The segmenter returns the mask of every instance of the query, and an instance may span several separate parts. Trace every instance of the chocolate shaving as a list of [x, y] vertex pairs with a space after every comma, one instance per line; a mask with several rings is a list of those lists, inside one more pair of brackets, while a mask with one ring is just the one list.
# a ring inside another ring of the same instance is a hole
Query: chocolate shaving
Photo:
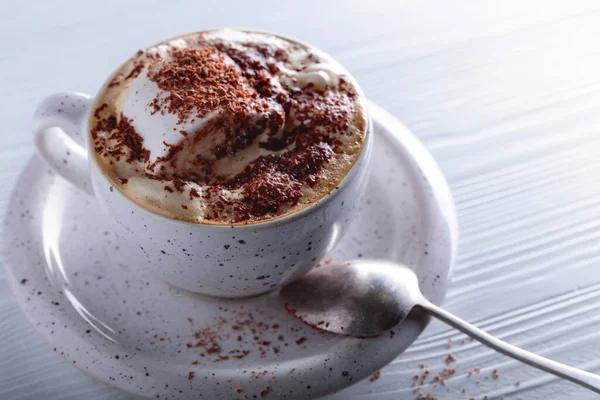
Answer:
[[[96, 122], [91, 132], [95, 151], [102, 157], [130, 162], [142, 162], [146, 164], [140, 174], [148, 178], [167, 182], [163, 189], [167, 192], [184, 192], [188, 187], [190, 200], [205, 199], [210, 207], [210, 219], [240, 222], [276, 215], [282, 207], [293, 207], [301, 201], [304, 186], [313, 187], [319, 183], [320, 173], [332, 157], [343, 152], [340, 136], [346, 135], [354, 117], [357, 90], [341, 76], [337, 91], [318, 91], [310, 84], [304, 88], [290, 87], [274, 78], [281, 72], [277, 64], [302, 45], [290, 43], [287, 51], [267, 43], [241, 42], [232, 43], [221, 40], [207, 39], [201, 35], [197, 38], [197, 47], [174, 48], [167, 59], [147, 54], [146, 60], [139, 59], [143, 53], [138, 53], [132, 62], [133, 67], [122, 80], [132, 79], [144, 72], [163, 92], [148, 104], [152, 113], [168, 113], [176, 115], [179, 123], [190, 122], [210, 115], [210, 119], [196, 133], [174, 128], [184, 138], [176, 145], [165, 144], [168, 153], [149, 164], [150, 153], [143, 145], [143, 140], [125, 115], [107, 115], [107, 105], [103, 104], [94, 111]], [[262, 155], [248, 164], [242, 171], [234, 176], [221, 176], [214, 173], [215, 162], [235, 156], [248, 147], [257, 145], [275, 154]], [[240, 190], [241, 195], [234, 200], [222, 194], [228, 190]], [[206, 147], [205, 143], [211, 143], [210, 154], [196, 149]], [[316, 56], [309, 54], [309, 62], [315, 62]], [[206, 187], [201, 192], [193, 184]]]

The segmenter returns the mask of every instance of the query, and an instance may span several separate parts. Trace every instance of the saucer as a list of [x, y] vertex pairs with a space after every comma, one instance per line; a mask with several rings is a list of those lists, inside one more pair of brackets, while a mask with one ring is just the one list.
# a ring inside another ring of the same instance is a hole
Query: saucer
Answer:
[[[343, 392], [345, 398], [354, 398], [353, 393], [365, 393], [360, 385], [378, 385], [364, 379], [393, 360], [412, 343], [427, 325], [428, 319], [415, 316], [376, 338], [360, 339], [331, 334], [313, 329], [287, 313], [277, 293], [241, 300], [222, 300], [205, 297], [172, 287], [149, 274], [145, 258], [139, 256], [139, 249], [125, 247], [114, 234], [112, 222], [100, 211], [93, 198], [79, 191], [56, 175], [37, 157], [33, 157], [20, 177], [10, 200], [2, 240], [3, 256], [13, 291], [21, 308], [31, 323], [56, 351], [81, 370], [108, 384], [130, 393], [150, 398], [205, 399], [221, 398], [244, 399], [260, 398], [309, 399], [335, 392], [363, 380]], [[375, 138], [368, 191], [352, 225], [332, 252], [321, 264], [327, 264], [331, 259], [374, 258], [394, 260], [407, 264], [416, 271], [424, 294], [437, 305], [443, 300], [457, 247], [456, 214], [448, 186], [433, 159], [418, 140], [400, 122], [371, 103], [369, 109], [374, 122]]]

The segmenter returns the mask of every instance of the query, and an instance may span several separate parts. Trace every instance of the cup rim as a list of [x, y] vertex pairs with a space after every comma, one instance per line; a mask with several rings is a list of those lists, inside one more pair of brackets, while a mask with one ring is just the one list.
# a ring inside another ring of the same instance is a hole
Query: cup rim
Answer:
[[[213, 223], [195, 222], [168, 217], [152, 211], [132, 200], [122, 192], [118, 186], [114, 185], [98, 162], [91, 144], [89, 123], [98, 99], [97, 95], [91, 100], [85, 125], [86, 140], [90, 163], [99, 170], [105, 180], [117, 189], [118, 194], [130, 202], [136, 205], [138, 209], [157, 219], [170, 221], [171, 223], [206, 227], [210, 229], [264, 229], [273, 225], [278, 226], [294, 222], [321, 208], [335, 197], [358, 173], [358, 165], [366, 169], [369, 161], [361, 162], [371, 154], [373, 129], [372, 122], [365, 95], [360, 86], [353, 76], [349, 75], [361, 98], [360, 102], [365, 115], [364, 141], [359, 154], [350, 168], [335, 187], [320, 198], [298, 210], [287, 213], [279, 217], [248, 223]], [[226, 27], [202, 30], [178, 35], [154, 44], [155, 45], [190, 34], [229, 29], [246, 32], [267, 34], [320, 51], [332, 58], [328, 53], [313, 45], [275, 33], [247, 28]], [[118, 69], [118, 67], [102, 85], [99, 92], [103, 90], [106, 85], [111, 79]]]

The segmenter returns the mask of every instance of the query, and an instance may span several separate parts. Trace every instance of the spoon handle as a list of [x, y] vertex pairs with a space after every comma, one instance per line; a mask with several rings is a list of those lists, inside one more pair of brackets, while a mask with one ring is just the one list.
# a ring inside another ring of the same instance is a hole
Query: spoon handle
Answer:
[[489, 334], [461, 319], [449, 312], [427, 301], [422, 301], [417, 305], [431, 315], [484, 344], [493, 349], [508, 356], [527, 364], [573, 382], [589, 389], [600, 394], [600, 376], [554, 361], [527, 351], [507, 343]]

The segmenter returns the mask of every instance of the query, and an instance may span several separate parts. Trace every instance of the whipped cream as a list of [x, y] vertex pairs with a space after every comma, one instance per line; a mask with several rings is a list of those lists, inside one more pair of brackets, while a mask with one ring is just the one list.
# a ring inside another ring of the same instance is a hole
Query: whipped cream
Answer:
[[337, 185], [354, 162], [362, 147], [366, 124], [361, 92], [346, 70], [333, 59], [317, 49], [271, 35], [227, 29], [188, 35], [156, 45], [138, 53], [117, 72], [99, 95], [95, 107], [96, 112], [90, 124], [98, 160], [123, 192], [135, 201], [160, 214], [194, 222], [236, 223], [251, 222], [283, 215], [317, 200]]

